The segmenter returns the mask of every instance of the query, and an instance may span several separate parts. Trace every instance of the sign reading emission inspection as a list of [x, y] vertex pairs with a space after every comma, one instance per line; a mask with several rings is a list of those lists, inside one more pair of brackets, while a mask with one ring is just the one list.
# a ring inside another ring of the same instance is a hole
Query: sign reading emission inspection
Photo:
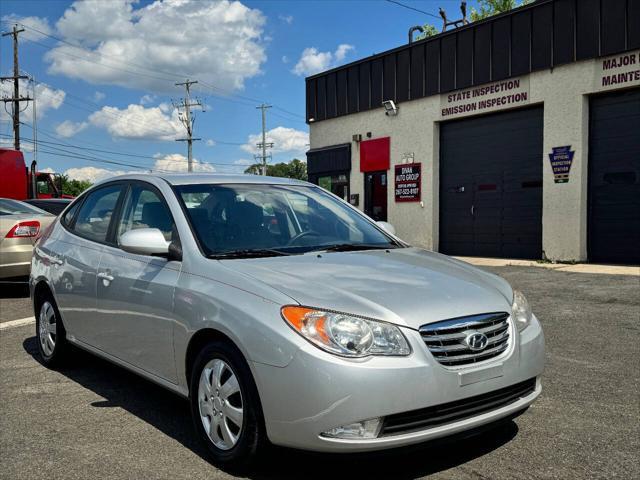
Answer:
[[529, 103], [529, 77], [506, 80], [441, 95], [441, 118], [446, 119], [500, 110]]
[[418, 202], [421, 198], [421, 163], [413, 163], [411, 164], [400, 164], [395, 166], [395, 198], [396, 202]]

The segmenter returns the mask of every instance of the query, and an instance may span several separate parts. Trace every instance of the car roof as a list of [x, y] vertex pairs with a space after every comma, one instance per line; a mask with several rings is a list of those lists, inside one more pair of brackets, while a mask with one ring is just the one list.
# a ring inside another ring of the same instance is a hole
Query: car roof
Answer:
[[150, 173], [146, 174], [129, 174], [115, 177], [111, 177], [105, 181], [126, 180], [143, 180], [151, 178], [158, 178], [163, 180], [172, 185], [209, 184], [254, 184], [277, 185], [303, 185], [305, 186], [314, 185], [304, 181], [287, 178], [265, 176], [245, 174], [227, 174], [195, 173], [170, 173], [165, 174], [155, 173]]

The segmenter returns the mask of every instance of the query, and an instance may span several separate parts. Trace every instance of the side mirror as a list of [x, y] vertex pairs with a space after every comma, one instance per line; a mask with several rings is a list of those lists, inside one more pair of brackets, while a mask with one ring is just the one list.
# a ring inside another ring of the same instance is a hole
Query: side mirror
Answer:
[[383, 221], [377, 221], [376, 224], [388, 233], [395, 236], [396, 235], [396, 231], [394, 227], [394, 226], [387, 222]]
[[169, 252], [169, 243], [165, 240], [164, 236], [160, 230], [156, 228], [142, 228], [126, 231], [119, 239], [119, 245], [121, 249], [127, 252], [136, 254], [147, 255], [167, 256]]

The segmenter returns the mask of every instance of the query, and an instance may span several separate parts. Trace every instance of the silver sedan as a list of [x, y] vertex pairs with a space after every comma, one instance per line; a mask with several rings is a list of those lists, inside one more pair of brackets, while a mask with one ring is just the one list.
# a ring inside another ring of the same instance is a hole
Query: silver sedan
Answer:
[[218, 464], [246, 464], [268, 443], [318, 451], [349, 452], [378, 450], [413, 444], [473, 430], [518, 416], [540, 395], [545, 343], [541, 328], [523, 295], [501, 278], [451, 258], [408, 245], [394, 235], [391, 225], [376, 223], [344, 201], [314, 185], [297, 181], [256, 176], [197, 175], [128, 175], [97, 184], [72, 203], [35, 246], [30, 279], [41, 359], [52, 367], [69, 358], [69, 344], [76, 345], [189, 398], [196, 432]]

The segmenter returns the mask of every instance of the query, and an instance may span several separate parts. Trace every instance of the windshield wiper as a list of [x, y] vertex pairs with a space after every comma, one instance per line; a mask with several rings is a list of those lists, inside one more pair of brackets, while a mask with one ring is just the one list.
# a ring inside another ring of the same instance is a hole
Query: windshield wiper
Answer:
[[215, 259], [227, 259], [250, 258], [254, 258], [278, 256], [287, 256], [293, 254], [275, 249], [240, 249], [236, 250], [217, 253], [208, 255], [208, 258]]
[[336, 244], [316, 247], [313, 251], [345, 252], [352, 251], [375, 250], [384, 250], [389, 249], [400, 248], [396, 245], [390, 244], [385, 245], [375, 244], [358, 244], [345, 243], [341, 244]]

